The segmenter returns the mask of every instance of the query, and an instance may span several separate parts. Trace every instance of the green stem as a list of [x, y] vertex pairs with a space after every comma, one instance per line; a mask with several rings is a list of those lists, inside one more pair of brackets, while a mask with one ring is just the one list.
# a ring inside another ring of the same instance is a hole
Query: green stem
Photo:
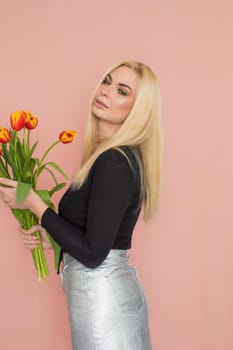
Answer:
[[28, 128], [27, 139], [27, 150], [30, 150], [30, 131]]
[[[41, 241], [40, 231], [37, 231], [34, 235], [38, 238], [40, 242], [38, 246], [35, 248], [31, 250], [33, 260], [35, 268], [37, 272], [38, 279], [39, 281], [44, 280], [49, 276], [49, 272]], [[38, 223], [38, 219], [28, 210], [23, 210], [23, 218], [19, 217], [20, 212], [19, 210], [18, 215], [15, 216], [19, 219], [20, 219], [22, 227], [26, 229], [30, 228], [31, 226], [36, 224]], [[16, 211], [15, 214], [17, 214]]]
[[0, 171], [3, 175], [1, 176], [8, 178], [9, 178], [9, 174], [7, 169], [4, 164], [2, 160], [2, 158], [0, 158]]
[[2, 144], [3, 157], [5, 161], [5, 168], [7, 171], [9, 175], [8, 166], [7, 156], [8, 150], [8, 144]]
[[17, 131], [13, 131], [14, 139], [14, 146], [13, 144], [14, 152], [14, 158], [16, 166], [17, 166], [17, 158], [16, 160], [17, 155], [16, 151], [17, 141]]
[[[14, 131], [15, 135], [14, 146], [14, 157], [15, 165], [18, 170], [20, 174], [20, 178], [22, 175], [22, 166], [18, 157], [17, 148], [17, 143], [20, 142], [18, 136], [18, 132], [16, 131]], [[19, 178], [18, 180], [20, 180]]]
[[26, 129], [24, 126], [23, 131], [23, 145], [25, 152], [27, 152], [26, 141]]
[[55, 147], [58, 143], [62, 142], [59, 140], [55, 142], [46, 150], [46, 151], [41, 159], [39, 163], [39, 167], [40, 166], [42, 165], [44, 160], [53, 147]]
[[59, 140], [55, 142], [48, 148], [39, 162], [37, 169], [34, 174], [33, 181], [33, 188], [36, 188], [39, 174], [44, 161], [49, 152], [59, 143], [62, 141]]

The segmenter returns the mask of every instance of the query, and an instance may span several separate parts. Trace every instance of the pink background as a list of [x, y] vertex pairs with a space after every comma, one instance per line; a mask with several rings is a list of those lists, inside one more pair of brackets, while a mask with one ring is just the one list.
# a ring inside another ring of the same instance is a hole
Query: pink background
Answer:
[[[160, 209], [152, 221], [147, 225], [140, 219], [135, 229], [131, 261], [137, 268], [146, 289], [150, 305], [150, 322], [154, 350], [233, 350], [232, 324], [233, 320], [233, 278], [232, 193], [232, 111], [233, 49], [232, 50], [233, 12], [232, 1], [198, 0], [194, 1], [180, 0], [108, 1], [14, 0], [0, 0], [0, 116], [0, 125], [8, 127], [10, 112], [25, 108], [39, 116], [39, 127], [34, 131], [35, 139], [40, 138], [39, 154], [56, 139], [59, 132], [64, 129], [75, 129], [79, 132], [76, 141], [69, 145], [60, 145], [50, 154], [50, 159], [58, 162], [71, 177], [80, 161], [83, 131], [89, 97], [102, 73], [114, 62], [124, 59], [140, 60], [151, 66], [158, 76], [162, 92], [163, 110], [164, 145], [163, 188]], [[0, 204], [1, 216], [1, 229], [0, 240], [1, 248], [0, 349], [70, 350], [71, 346], [66, 301], [60, 283], [60, 277], [54, 273], [52, 252], [47, 254], [51, 273], [50, 279], [44, 283], [38, 283], [33, 266], [30, 252], [24, 249], [17, 230], [18, 225], [7, 208]], [[41, 186], [48, 187], [50, 183], [47, 177], [41, 180]], [[56, 195], [57, 202], [63, 193]]]

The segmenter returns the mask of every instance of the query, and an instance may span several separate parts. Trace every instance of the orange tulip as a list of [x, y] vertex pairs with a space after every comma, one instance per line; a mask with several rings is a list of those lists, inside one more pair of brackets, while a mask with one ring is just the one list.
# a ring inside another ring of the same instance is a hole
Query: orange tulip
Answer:
[[25, 127], [30, 130], [35, 129], [38, 123], [38, 121], [37, 117], [29, 112], [27, 112], [25, 111], [26, 118], [25, 121]]
[[10, 121], [12, 129], [16, 130], [17, 131], [21, 130], [24, 127], [26, 115], [25, 115], [24, 111], [19, 111], [15, 112], [12, 112], [10, 115]]
[[8, 129], [1, 127], [0, 128], [0, 142], [5, 144], [6, 143], [10, 141], [11, 137], [11, 135]]
[[64, 131], [59, 134], [59, 138], [61, 142], [65, 144], [68, 143], [72, 142], [76, 135], [76, 131], [70, 130], [66, 130], [68, 131]]

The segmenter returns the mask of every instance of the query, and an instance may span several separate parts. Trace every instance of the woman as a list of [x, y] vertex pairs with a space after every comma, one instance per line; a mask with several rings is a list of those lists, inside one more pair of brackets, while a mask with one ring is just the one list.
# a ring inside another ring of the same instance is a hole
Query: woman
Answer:
[[40, 243], [32, 234], [40, 228], [44, 248], [51, 248], [45, 229], [49, 232], [62, 248], [63, 269], [61, 275], [62, 285], [67, 297], [73, 346], [73, 350], [120, 350], [152, 350], [149, 330], [147, 297], [136, 270], [129, 262], [132, 234], [143, 205], [146, 223], [157, 209], [161, 183], [162, 141], [160, 99], [158, 82], [153, 72], [144, 64], [132, 61], [126, 61], [115, 65], [109, 69], [99, 83], [91, 101], [85, 136], [81, 167], [74, 177], [71, 185], [60, 201], [58, 214], [51, 209], [32, 190], [20, 207], [16, 201], [16, 182], [0, 178], [1, 183], [12, 187], [0, 187], [0, 196], [10, 208], [29, 208], [40, 220], [41, 225], [32, 227], [29, 231], [22, 231], [22, 237], [26, 248], [33, 249]]

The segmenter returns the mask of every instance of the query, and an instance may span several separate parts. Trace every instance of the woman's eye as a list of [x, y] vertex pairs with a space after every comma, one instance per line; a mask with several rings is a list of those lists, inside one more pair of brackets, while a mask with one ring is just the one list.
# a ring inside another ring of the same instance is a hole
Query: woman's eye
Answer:
[[102, 82], [102, 84], [109, 85], [110, 84], [109, 80], [105, 78]]
[[126, 91], [122, 89], [118, 89], [118, 92], [124, 96], [127, 96], [127, 92]]

